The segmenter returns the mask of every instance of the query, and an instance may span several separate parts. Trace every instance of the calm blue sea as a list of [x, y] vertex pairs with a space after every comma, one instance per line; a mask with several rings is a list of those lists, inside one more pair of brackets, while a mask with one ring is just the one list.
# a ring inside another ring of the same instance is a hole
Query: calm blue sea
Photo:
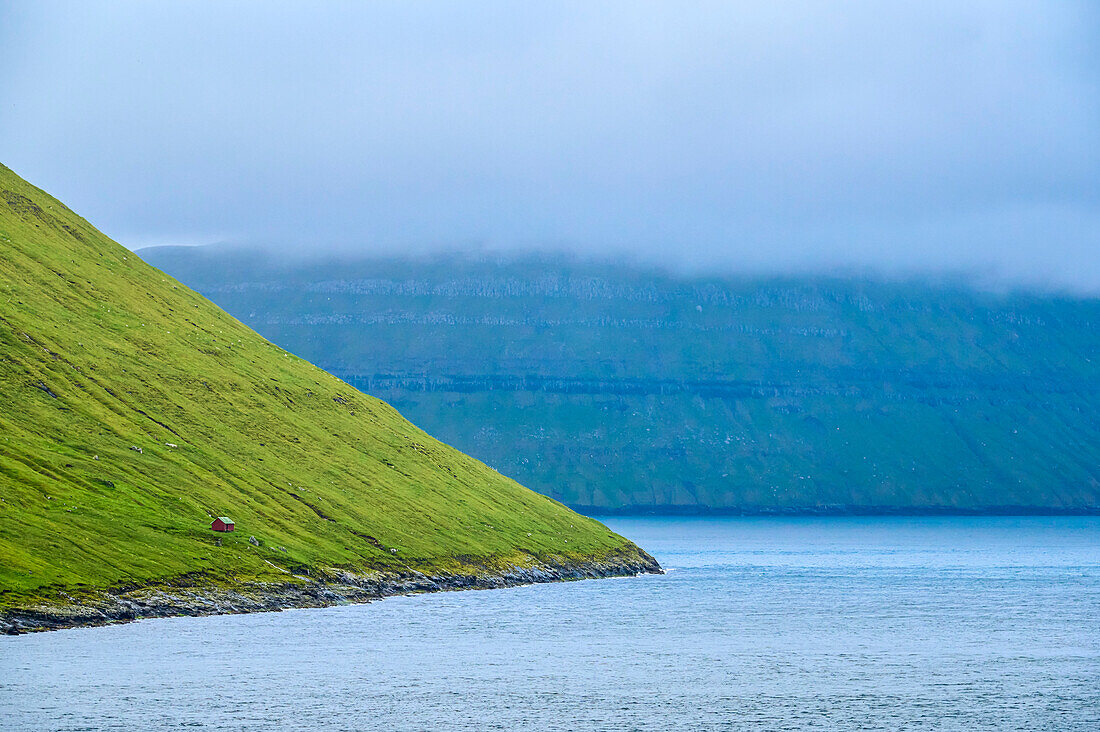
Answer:
[[737, 519], [612, 519], [611, 526], [652, 552], [669, 571], [668, 575], [395, 598], [367, 605], [240, 616], [171, 619], [0, 639], [0, 729], [79, 730], [203, 727], [214, 729], [793, 730], [1100, 730], [1100, 518], [919, 518]]

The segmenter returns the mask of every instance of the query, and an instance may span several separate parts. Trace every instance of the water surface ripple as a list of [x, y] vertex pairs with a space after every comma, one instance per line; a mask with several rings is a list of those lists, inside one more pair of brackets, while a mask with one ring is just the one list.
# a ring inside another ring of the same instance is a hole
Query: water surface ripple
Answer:
[[246, 729], [756, 730], [1100, 730], [1100, 518], [891, 518], [857, 519], [615, 519], [607, 523], [652, 552], [669, 571], [668, 575], [395, 598], [367, 605], [237, 616], [156, 620], [119, 626], [0, 638], [0, 729], [77, 730], [169, 728]]

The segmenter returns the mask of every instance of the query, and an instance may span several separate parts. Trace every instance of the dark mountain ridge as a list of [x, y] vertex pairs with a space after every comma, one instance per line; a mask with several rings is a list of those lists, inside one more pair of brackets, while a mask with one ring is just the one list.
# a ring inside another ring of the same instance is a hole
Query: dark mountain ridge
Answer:
[[146, 249], [140, 254], [195, 287], [277, 343], [326, 367], [352, 385], [395, 404], [406, 417], [532, 487], [582, 510], [600, 512], [866, 513], [1072, 513], [1100, 511], [1100, 300], [1031, 292], [984, 292], [953, 281], [883, 281], [838, 277], [689, 277], [636, 266], [553, 258], [478, 259], [459, 256], [280, 262], [253, 251], [211, 247]]

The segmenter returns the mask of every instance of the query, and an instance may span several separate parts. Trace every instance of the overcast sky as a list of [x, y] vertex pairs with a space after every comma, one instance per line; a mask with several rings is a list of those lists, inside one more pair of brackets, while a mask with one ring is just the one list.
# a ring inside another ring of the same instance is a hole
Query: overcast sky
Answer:
[[959, 270], [1100, 293], [1100, 2], [923, 1], [915, 2], [584, 2], [126, 3], [0, 2], [0, 161], [58, 197], [128, 247], [229, 241], [278, 242], [290, 247], [343, 246], [374, 252], [430, 247], [549, 248], [594, 253], [630, 253], [675, 265], [755, 271], [853, 267], [893, 272]]

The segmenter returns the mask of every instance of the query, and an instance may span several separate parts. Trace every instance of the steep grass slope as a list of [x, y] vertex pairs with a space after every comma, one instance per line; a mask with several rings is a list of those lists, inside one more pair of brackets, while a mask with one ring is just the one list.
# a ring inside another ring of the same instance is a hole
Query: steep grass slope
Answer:
[[[53, 198], [0, 167], [0, 609], [62, 593], [173, 582], [226, 584], [287, 579], [310, 568], [458, 570], [473, 563], [501, 568], [540, 559], [563, 561], [646, 556], [600, 524], [521, 486], [420, 431], [390, 407], [271, 344], [197, 294], [108, 239]], [[219, 514], [235, 519], [237, 530], [217, 546], [208, 523]]]

